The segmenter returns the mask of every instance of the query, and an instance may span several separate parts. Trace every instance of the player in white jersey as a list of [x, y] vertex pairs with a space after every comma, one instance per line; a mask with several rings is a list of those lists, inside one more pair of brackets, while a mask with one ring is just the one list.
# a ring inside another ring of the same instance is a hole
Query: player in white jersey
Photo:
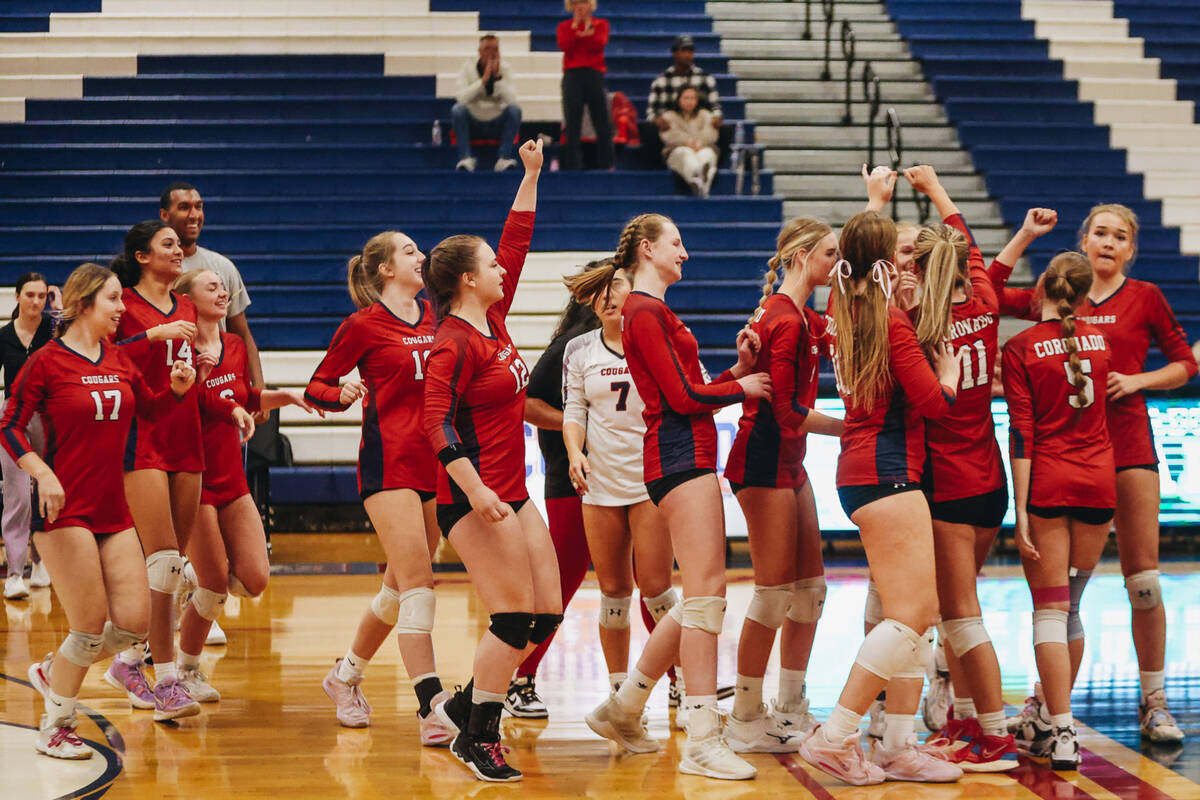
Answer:
[[582, 497], [585, 532], [602, 595], [599, 633], [613, 691], [628, 678], [630, 607], [635, 582], [654, 623], [660, 620], [678, 600], [671, 586], [673, 553], [665, 521], [648, 496], [643, 478], [642, 450], [645, 425], [642, 416], [643, 403], [627, 369], [621, 342], [621, 309], [632, 285], [623, 270], [617, 270], [610, 286], [605, 285], [606, 270], [588, 270], [565, 281], [576, 302], [591, 305], [603, 325], [568, 342], [563, 359], [564, 441], [570, 462], [569, 473], [573, 484]]

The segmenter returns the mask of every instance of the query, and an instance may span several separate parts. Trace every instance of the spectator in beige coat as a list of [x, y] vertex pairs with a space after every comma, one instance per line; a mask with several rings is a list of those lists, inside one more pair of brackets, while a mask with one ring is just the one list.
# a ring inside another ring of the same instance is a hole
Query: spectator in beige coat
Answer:
[[712, 111], [698, 108], [698, 93], [693, 87], [683, 89], [679, 96], [676, 110], [666, 112], [662, 115], [667, 121], [667, 127], [659, 134], [664, 145], [663, 156], [669, 168], [685, 180], [696, 196], [707, 197], [717, 170], [718, 153], [715, 147], [719, 131], [713, 126]]

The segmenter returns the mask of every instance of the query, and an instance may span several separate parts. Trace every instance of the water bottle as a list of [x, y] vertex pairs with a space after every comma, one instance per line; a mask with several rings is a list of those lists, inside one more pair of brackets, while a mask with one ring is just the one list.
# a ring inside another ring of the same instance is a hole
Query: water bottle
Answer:
[[560, 167], [559, 157], [555, 156], [550, 159], [549, 169], [551, 172], [555, 172], [559, 171]]
[[736, 170], [739, 168], [745, 143], [745, 129], [743, 120], [736, 123], [732, 144], [730, 148], [730, 170]]
[[737, 121], [734, 134], [734, 145], [739, 147], [745, 144], [745, 130], [744, 121]]
[[432, 125], [431, 138], [431, 142], [433, 146], [437, 147], [442, 145], [442, 132], [440, 122], [435, 119]]

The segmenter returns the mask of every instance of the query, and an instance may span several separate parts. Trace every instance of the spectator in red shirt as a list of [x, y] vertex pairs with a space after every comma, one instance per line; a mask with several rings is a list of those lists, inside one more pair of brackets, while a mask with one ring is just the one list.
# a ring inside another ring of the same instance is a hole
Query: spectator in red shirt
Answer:
[[564, 53], [562, 89], [563, 112], [567, 143], [563, 168], [570, 170], [582, 169], [581, 127], [584, 107], [588, 108], [596, 134], [597, 150], [597, 169], [606, 170], [613, 168], [614, 157], [612, 135], [604, 77], [606, 70], [604, 50], [609, 38], [609, 23], [605, 20], [591, 16], [596, 7], [596, 0], [565, 0], [565, 8], [573, 16], [558, 23], [556, 32], [558, 47]]

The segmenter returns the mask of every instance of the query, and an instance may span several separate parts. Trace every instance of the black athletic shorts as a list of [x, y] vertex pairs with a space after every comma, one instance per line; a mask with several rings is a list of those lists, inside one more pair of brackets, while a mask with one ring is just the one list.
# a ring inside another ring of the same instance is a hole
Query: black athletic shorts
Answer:
[[921, 485], [916, 482], [890, 482], [888, 483], [839, 487], [837, 491], [843, 509], [848, 518], [860, 508], [874, 501], [897, 494], [912, 491], [921, 491]]
[[[447, 538], [455, 525], [473, 510], [468, 502], [437, 504], [437, 521], [443, 536]], [[517, 501], [506, 501], [516, 513], [528, 502], [528, 498]]]
[[1159, 467], [1157, 463], [1145, 464], [1129, 465], [1117, 467], [1115, 471], [1118, 472], [1134, 469], [1143, 469], [1151, 471], [1155, 473], [1159, 473]]
[[998, 527], [1002, 524], [1008, 505], [1008, 497], [1007, 485], [990, 492], [969, 497], [936, 503], [929, 499], [932, 520], [953, 524], [961, 524], [984, 528]]
[[715, 470], [698, 468], [674, 473], [646, 483], [647, 493], [657, 507], [669, 492], [680, 485], [698, 477], [708, 474], [715, 474]]
[[1067, 506], [1044, 507], [1027, 504], [1028, 513], [1042, 518], [1051, 519], [1062, 517], [1069, 517], [1084, 524], [1093, 525], [1101, 525], [1111, 522], [1114, 517], [1115, 508], [1102, 508]]
[[[418, 490], [414, 489], [422, 503], [427, 502], [436, 498], [436, 491]], [[361, 500], [365, 500], [374, 495], [384, 491], [392, 491], [389, 489], [369, 489], [360, 493]]]

